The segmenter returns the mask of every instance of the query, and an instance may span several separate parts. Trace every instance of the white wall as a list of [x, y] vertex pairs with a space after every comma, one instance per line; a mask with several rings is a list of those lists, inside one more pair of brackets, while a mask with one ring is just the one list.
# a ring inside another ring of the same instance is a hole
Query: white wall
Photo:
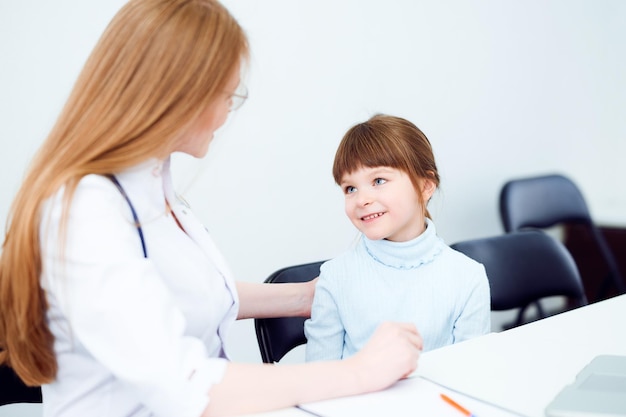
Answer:
[[[603, 222], [626, 223], [626, 190], [624, 186], [626, 145], [626, 2], [619, 0], [539, 0], [515, 1], [317, 0], [226, 0], [226, 4], [249, 34], [253, 55], [248, 81], [251, 98], [231, 119], [203, 161], [175, 158], [179, 189], [212, 232], [239, 279], [259, 281], [283, 266], [328, 258], [346, 249], [357, 235], [343, 214], [342, 195], [333, 183], [330, 170], [336, 146], [347, 128], [379, 111], [406, 117], [422, 128], [434, 146], [443, 184], [431, 207], [440, 235], [448, 242], [501, 233], [496, 197], [503, 182], [512, 177], [556, 171], [570, 175], [582, 187], [594, 216]], [[0, 218], [4, 221], [26, 165], [52, 125], [90, 49], [116, 10], [124, 3], [120, 0], [26, 0], [0, 3], [0, 127], [2, 178], [0, 185]], [[251, 321], [238, 323], [229, 342], [234, 360], [260, 361]]]

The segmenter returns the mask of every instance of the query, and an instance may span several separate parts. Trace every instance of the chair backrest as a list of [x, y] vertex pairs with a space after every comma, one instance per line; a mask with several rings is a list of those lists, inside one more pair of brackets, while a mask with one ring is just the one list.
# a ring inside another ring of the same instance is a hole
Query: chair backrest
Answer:
[[486, 270], [491, 290], [491, 310], [498, 311], [521, 308], [515, 326], [523, 323], [523, 309], [530, 304], [545, 297], [558, 296], [565, 296], [573, 301], [569, 308], [588, 304], [580, 276], [575, 262], [563, 244], [554, 238], [538, 230], [529, 230], [509, 233], [497, 236], [464, 241], [451, 245], [452, 248], [483, 264]]
[[0, 366], [0, 406], [8, 404], [19, 403], [41, 403], [42, 401], [41, 391], [40, 387], [30, 387], [25, 385], [14, 372], [12, 369], [4, 365]]
[[[262, 359], [266, 363], [272, 363], [280, 361], [288, 352], [294, 348], [307, 342], [304, 332], [304, 323], [306, 319], [301, 317], [284, 317], [280, 318], [255, 319], [255, 328]], [[324, 261], [315, 262], [287, 267], [279, 270], [270, 275], [265, 281], [267, 283], [281, 283], [304, 282], [309, 281], [319, 276], [320, 268]]]
[[598, 299], [602, 299], [611, 283], [621, 293], [626, 292], [626, 287], [614, 255], [601, 231], [592, 220], [588, 207], [582, 194], [577, 186], [565, 176], [556, 174], [509, 180], [502, 188], [500, 194], [500, 214], [505, 231], [509, 232], [531, 228], [543, 229], [560, 224], [576, 223], [585, 225], [589, 231], [592, 239], [608, 268], [608, 274], [597, 295]]
[[540, 228], [546, 228], [561, 223], [572, 222], [591, 223], [591, 217], [585, 200], [578, 188], [571, 180], [562, 175], [554, 174], [549, 175], [525, 178], [508, 181], [501, 190], [500, 197], [500, 213], [505, 231], [509, 232], [529, 227]]

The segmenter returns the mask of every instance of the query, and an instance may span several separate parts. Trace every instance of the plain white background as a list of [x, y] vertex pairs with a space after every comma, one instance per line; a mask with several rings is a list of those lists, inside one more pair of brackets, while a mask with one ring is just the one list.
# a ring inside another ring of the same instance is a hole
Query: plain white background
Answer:
[[[175, 156], [175, 179], [178, 189], [211, 231], [239, 279], [260, 282], [272, 272], [284, 266], [330, 258], [350, 247], [357, 234], [343, 213], [343, 198], [330, 173], [336, 147], [346, 129], [378, 112], [400, 115], [416, 123], [432, 141], [443, 182], [430, 206], [439, 234], [448, 242], [502, 233], [497, 204], [499, 188], [509, 178], [553, 172], [567, 173], [581, 188], [596, 219], [607, 224], [626, 224], [626, 190], [624, 186], [626, 145], [626, 2], [619, 0], [538, 0], [514, 1], [318, 0], [229, 0], [224, 2], [249, 34], [252, 51], [251, 67], [246, 78], [251, 98], [226, 124], [204, 160]], [[120, 0], [25, 0], [13, 2], [0, 2], [0, 127], [2, 178], [0, 182], [0, 217], [3, 222], [28, 162], [54, 122], [86, 58], [108, 21], [124, 2]], [[228, 343], [233, 360], [259, 362], [260, 358], [251, 320], [237, 323]]]

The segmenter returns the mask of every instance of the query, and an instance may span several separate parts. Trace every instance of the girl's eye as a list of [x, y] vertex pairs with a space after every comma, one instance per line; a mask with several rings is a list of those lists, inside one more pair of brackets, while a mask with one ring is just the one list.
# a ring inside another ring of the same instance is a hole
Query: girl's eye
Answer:
[[345, 189], [345, 194], [350, 194], [356, 191], [356, 187], [352, 186], [346, 186]]
[[374, 180], [374, 184], [377, 185], [381, 185], [386, 183], [386, 180], [382, 178], [377, 178]]

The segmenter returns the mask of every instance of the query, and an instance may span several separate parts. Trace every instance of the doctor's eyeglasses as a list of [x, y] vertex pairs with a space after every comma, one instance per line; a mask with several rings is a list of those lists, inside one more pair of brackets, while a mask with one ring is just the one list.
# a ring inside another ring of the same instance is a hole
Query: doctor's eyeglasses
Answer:
[[248, 90], [246, 86], [242, 84], [238, 87], [236, 91], [229, 96], [230, 102], [229, 111], [232, 112], [237, 110], [244, 104], [248, 97]]

